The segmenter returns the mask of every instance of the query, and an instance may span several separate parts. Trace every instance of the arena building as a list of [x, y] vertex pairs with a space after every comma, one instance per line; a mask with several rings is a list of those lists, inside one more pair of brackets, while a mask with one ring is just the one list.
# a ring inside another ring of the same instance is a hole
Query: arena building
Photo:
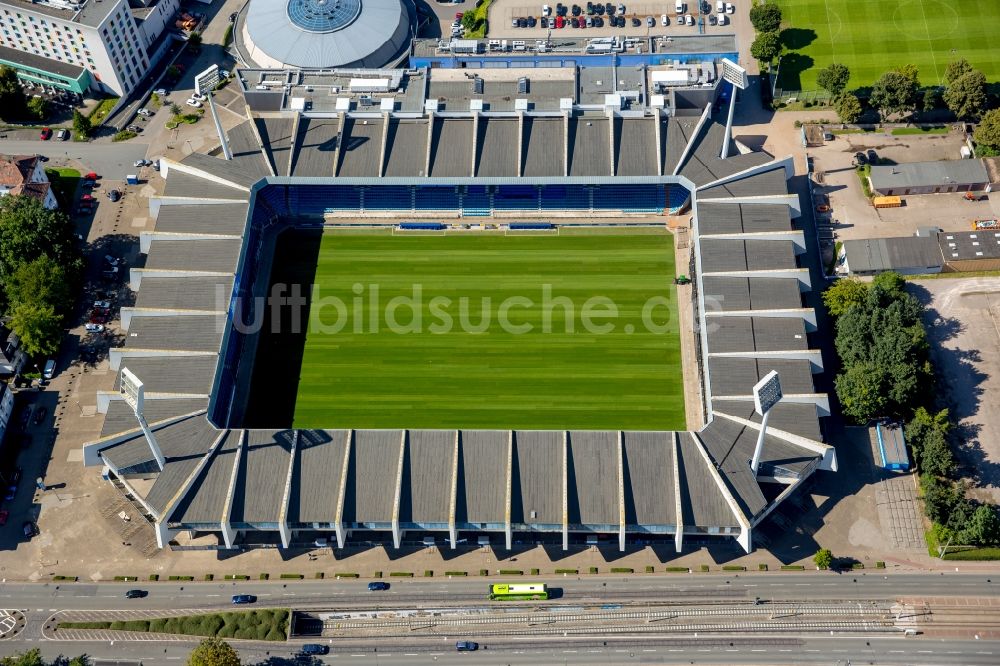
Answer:
[[[309, 548], [324, 537], [340, 548], [354, 540], [391, 542], [397, 549], [409, 538], [440, 538], [452, 547], [491, 538], [496, 546], [549, 538], [565, 547], [596, 535], [625, 549], [629, 543], [670, 540], [676, 548], [731, 538], [750, 552], [756, 527], [816, 470], [837, 470], [836, 451], [822, 442], [821, 419], [829, 414], [829, 398], [814, 387], [823, 357], [809, 344], [817, 316], [803, 298], [812, 288], [798, 197], [787, 190], [793, 161], [750, 150], [732, 138], [735, 93], [722, 76], [739, 81], [742, 71], [723, 60], [629, 67], [511, 68], [475, 71], [422, 69], [341, 72], [238, 70], [238, 78], [251, 118], [229, 131], [220, 154], [162, 160], [166, 189], [150, 203], [156, 227], [140, 237], [146, 263], [130, 270], [136, 304], [121, 310], [126, 343], [110, 352], [121, 390], [98, 395], [104, 424], [101, 438], [85, 446], [84, 459], [136, 499], [163, 547], [182, 533], [218, 535], [218, 549], [270, 546]], [[564, 224], [664, 224], [663, 215], [690, 209], [699, 360], [705, 427], [696, 432], [449, 430], [316, 430], [244, 427], [247, 388], [257, 340], [233, 327], [234, 318], [252, 319], [254, 313], [233, 308], [267, 292], [274, 235], [295, 226], [399, 224], [401, 218], [503, 224], [526, 218]], [[785, 397], [771, 412], [759, 470], [749, 467], [761, 427], [751, 388], [773, 369], [780, 375]]]
[[238, 14], [236, 32], [240, 37], [236, 42], [237, 51], [244, 64], [266, 68], [377, 68], [395, 64], [408, 54], [415, 24], [415, 10], [410, 0], [283, 0], [277, 1], [253, 0]]

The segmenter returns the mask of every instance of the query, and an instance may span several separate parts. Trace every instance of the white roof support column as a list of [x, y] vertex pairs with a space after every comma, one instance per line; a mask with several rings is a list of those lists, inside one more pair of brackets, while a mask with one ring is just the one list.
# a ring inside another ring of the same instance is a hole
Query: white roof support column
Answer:
[[656, 173], [659, 177], [663, 175], [663, 159], [661, 143], [662, 121], [661, 113], [658, 109], [654, 109], [654, 125], [655, 147], [657, 167]]
[[514, 430], [509, 431], [506, 473], [506, 490], [505, 513], [505, 544], [508, 551], [512, 550], [512, 486], [513, 464]]
[[382, 117], [383, 130], [381, 137], [379, 163], [379, 177], [384, 176], [386, 166], [385, 161], [387, 142], [389, 131], [389, 126], [391, 119], [389, 112], [383, 112]]
[[457, 531], [456, 518], [458, 481], [459, 467], [458, 463], [461, 431], [457, 430], [455, 432], [452, 467], [452, 480], [450, 497], [449, 518], [449, 529], [450, 547], [454, 550], [457, 545]]
[[434, 112], [428, 112], [428, 136], [427, 147], [425, 151], [423, 176], [429, 176], [430, 172], [431, 155], [433, 147], [434, 130], [435, 116]]
[[675, 551], [681, 554], [683, 546], [683, 534], [684, 530], [682, 497], [679, 458], [680, 453], [679, 450], [678, 435], [675, 431], [671, 436], [673, 452], [672, 456], [673, 460], [674, 493], [675, 509]]
[[293, 158], [300, 147], [298, 145], [298, 130], [302, 116], [301, 112], [296, 112], [293, 118], [293, 124], [291, 132], [292, 141], [290, 147], [290, 155], [286, 169], [286, 173], [280, 175], [291, 177], [292, 167], [295, 162]]
[[229, 550], [234, 547], [236, 533], [231, 524], [231, 517], [232, 505], [242, 457], [246, 446], [247, 436], [247, 431], [244, 430], [239, 433], [240, 441], [239, 446], [237, 447], [225, 502], [221, 524], [221, 529], [226, 546]]
[[343, 519], [343, 514], [345, 503], [348, 480], [349, 465], [354, 431], [348, 429], [345, 439], [344, 455], [342, 463], [341, 476], [341, 482], [335, 514], [335, 527], [338, 545], [338, 548], [343, 548], [346, 541], [346, 534]]
[[279, 531], [281, 538], [283, 548], [289, 549], [291, 541], [291, 532], [288, 520], [288, 507], [292, 490], [292, 481], [300, 434], [300, 430], [294, 430], [292, 436], [292, 442], [288, 467], [286, 471], [286, 476], [282, 502], [279, 517]]
[[619, 548], [620, 552], [625, 552], [626, 534], [626, 511], [624, 473], [624, 436], [622, 431], [618, 431], [618, 490], [619, 512]]
[[339, 122], [337, 140], [335, 146], [334, 146], [331, 176], [336, 176], [339, 163], [339, 158], [341, 147], [343, 143], [345, 131], [345, 127], [348, 120], [347, 114], [341, 111], [337, 114]]
[[181, 486], [168, 502], [166, 507], [155, 524], [158, 547], [162, 549], [168, 544], [170, 536], [177, 530], [167, 530], [167, 524], [171, 518], [174, 511], [181, 500], [189, 491], [194, 482], [200, 475], [208, 464], [216, 455], [219, 447], [226, 437], [226, 431], [219, 431], [218, 435], [205, 456], [204, 455]]
[[568, 525], [568, 449], [569, 445], [568, 438], [568, 431], [563, 431], [563, 463], [562, 486], [562, 547], [563, 551], [567, 551], [569, 546]]
[[517, 178], [522, 176], [522, 157], [524, 149], [523, 145], [524, 137], [524, 129], [525, 115], [523, 111], [518, 111], [518, 130], [516, 174]]
[[399, 524], [400, 507], [403, 475], [403, 471], [408, 435], [408, 429], [401, 432], [399, 455], [398, 458], [395, 492], [395, 498], [392, 519], [392, 529], [394, 548], [399, 549], [401, 545], [401, 532]]
[[609, 150], [609, 174], [613, 177], [616, 173], [616, 157], [617, 155], [615, 139], [615, 129], [616, 115], [613, 110], [608, 110], [606, 113], [608, 120], [609, 134], [608, 138]]
[[470, 177], [476, 177], [476, 158], [478, 151], [478, 141], [479, 143], [478, 131], [481, 114], [478, 110], [472, 113], [473, 117], [472, 140], [471, 162], [469, 173]]

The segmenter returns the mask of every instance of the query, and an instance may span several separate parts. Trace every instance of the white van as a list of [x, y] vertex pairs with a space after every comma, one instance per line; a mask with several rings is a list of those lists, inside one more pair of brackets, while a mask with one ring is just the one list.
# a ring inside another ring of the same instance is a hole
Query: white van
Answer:
[[676, 0], [675, 8], [676, 14], [683, 14], [686, 8], [685, 3], [680, 0]]
[[726, 10], [728, 14], [734, 14], [735, 12], [735, 8], [734, 4], [730, 3], [726, 3]]
[[724, 0], [717, 0], [716, 5], [716, 11], [719, 15], [720, 14], [724, 13], [725, 9], [725, 2], [722, 1]]
[[728, 17], [724, 14], [720, 14], [718, 17], [718, 25], [720, 26], [724, 26], [728, 24]]
[[46, 361], [44, 366], [42, 376], [45, 380], [49, 380], [53, 379], [55, 372], [56, 367], [56, 363], [54, 359], [50, 359]]

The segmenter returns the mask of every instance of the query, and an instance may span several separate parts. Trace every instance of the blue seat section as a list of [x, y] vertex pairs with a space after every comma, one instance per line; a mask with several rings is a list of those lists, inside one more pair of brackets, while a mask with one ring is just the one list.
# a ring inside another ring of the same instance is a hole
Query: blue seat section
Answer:
[[676, 185], [667, 185], [667, 205], [670, 213], [676, 213], [686, 205], [690, 199], [690, 192], [684, 187]]
[[500, 185], [495, 188], [494, 198], [494, 210], [515, 210], [538, 211], [538, 189], [532, 185]]
[[444, 211], [457, 211], [459, 208], [459, 198], [455, 186], [419, 186], [415, 188], [415, 210]]
[[361, 206], [361, 199], [360, 190], [354, 186], [338, 185], [318, 185], [314, 186], [294, 186], [287, 188], [287, 205], [291, 214], [310, 215], [322, 215], [328, 212], [359, 211]]
[[590, 210], [590, 196], [588, 187], [580, 185], [563, 186], [559, 185], [545, 185], [541, 191], [541, 209], [546, 210]]
[[399, 225], [399, 230], [444, 230], [448, 227], [442, 223], [424, 222], [404, 222]]
[[476, 185], [465, 187], [462, 205], [462, 215], [469, 217], [482, 217], [491, 215], [491, 209], [488, 186]]
[[256, 196], [256, 204], [263, 203], [274, 215], [286, 215], [290, 214], [287, 198], [289, 194], [289, 187], [282, 185], [270, 185], [261, 189]]
[[550, 230], [556, 227], [553, 224], [541, 222], [525, 222], [521, 223], [513, 222], [507, 226], [512, 230]]
[[412, 188], [408, 186], [376, 186], [365, 189], [364, 206], [365, 210], [392, 210], [411, 211], [413, 207]]
[[594, 189], [594, 210], [621, 210], [628, 213], [662, 214], [667, 204], [667, 194], [662, 185], [624, 185], [601, 186]]

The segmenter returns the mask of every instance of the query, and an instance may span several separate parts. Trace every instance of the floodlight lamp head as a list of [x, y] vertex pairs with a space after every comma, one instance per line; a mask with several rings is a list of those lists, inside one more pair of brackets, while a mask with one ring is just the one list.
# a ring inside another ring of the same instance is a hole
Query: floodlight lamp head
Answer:
[[144, 404], [144, 386], [137, 376], [127, 368], [123, 368], [121, 372], [119, 392], [125, 401], [137, 414], [142, 415]]
[[777, 372], [772, 370], [759, 381], [753, 388], [755, 411], [762, 416], [781, 400], [783, 396], [779, 377]]

